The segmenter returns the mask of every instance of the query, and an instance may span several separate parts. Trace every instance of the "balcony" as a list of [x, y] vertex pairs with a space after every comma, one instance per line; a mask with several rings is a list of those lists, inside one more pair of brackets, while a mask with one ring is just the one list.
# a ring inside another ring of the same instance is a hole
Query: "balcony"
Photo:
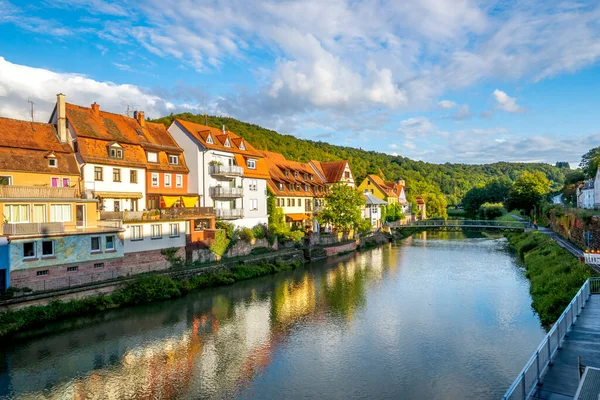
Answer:
[[239, 166], [230, 166], [214, 164], [215, 165], [209, 165], [209, 174], [216, 177], [228, 177], [235, 178], [233, 177], [243, 176], [244, 172], [243, 168]]
[[216, 218], [223, 219], [234, 219], [243, 218], [243, 209], [224, 209], [216, 208], [214, 209]]
[[209, 193], [212, 198], [239, 198], [243, 196], [243, 188], [234, 188], [219, 186], [214, 186], [209, 188]]
[[65, 232], [65, 228], [63, 222], [48, 222], [44, 223], [18, 223], [2, 224], [2, 235], [32, 235], [43, 234], [60, 233]]
[[72, 199], [77, 197], [77, 188], [54, 187], [40, 186], [29, 186], [7, 185], [0, 185], [0, 198], [24, 198], [28, 199], [33, 198], [37, 199], [46, 198], [70, 198]]
[[213, 207], [195, 207], [185, 208], [176, 208], [160, 209], [144, 211], [136, 211], [114, 212], [100, 211], [100, 220], [120, 220], [124, 222], [133, 222], [149, 220], [173, 220], [182, 219], [205, 218], [210, 217], [214, 214]]

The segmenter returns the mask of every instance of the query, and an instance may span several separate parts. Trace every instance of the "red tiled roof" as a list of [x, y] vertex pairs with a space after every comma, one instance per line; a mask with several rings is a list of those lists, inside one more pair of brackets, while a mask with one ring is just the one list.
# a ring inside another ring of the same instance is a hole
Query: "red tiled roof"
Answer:
[[[9, 171], [37, 172], [41, 173], [79, 175], [79, 168], [73, 151], [68, 143], [61, 143], [59, 139], [54, 125], [45, 123], [35, 123], [0, 117], [0, 170]], [[57, 159], [57, 167], [48, 167], [48, 157], [52, 153]]]
[[[270, 177], [267, 182], [268, 186], [276, 196], [318, 197], [324, 195], [325, 189], [325, 183], [314, 171], [307, 163], [303, 163], [287, 160], [282, 154], [265, 151], [259, 152], [264, 156], [268, 169]], [[278, 188], [280, 183], [283, 184], [283, 189]], [[306, 191], [305, 185], [309, 185]], [[295, 171], [297, 176], [293, 176]], [[287, 177], [285, 174], [287, 170]]]
[[335, 183], [341, 181], [348, 161], [346, 160], [334, 161], [330, 161], [326, 162], [313, 160], [311, 162], [317, 169], [325, 178], [327, 183]]

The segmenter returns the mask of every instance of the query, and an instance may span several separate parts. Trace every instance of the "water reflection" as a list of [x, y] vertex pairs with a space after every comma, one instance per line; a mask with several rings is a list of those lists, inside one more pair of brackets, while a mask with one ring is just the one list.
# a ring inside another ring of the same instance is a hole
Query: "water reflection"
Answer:
[[[125, 310], [117, 310], [85, 321], [85, 327], [57, 334], [66, 324], [53, 326], [54, 332], [5, 348], [0, 355], [0, 397], [23, 399], [181, 399], [249, 397], [259, 398], [344, 397], [397, 397], [402, 393], [404, 398], [437, 397], [498, 394], [522, 365], [531, 349], [544, 334], [529, 307], [528, 286], [501, 240], [474, 239], [455, 241], [430, 236], [417, 236], [403, 245], [381, 248], [365, 253], [348, 255], [293, 271], [221, 288], [202, 291], [176, 301]], [[521, 355], [505, 350], [517, 336], [520, 342], [512, 347]], [[476, 382], [477, 376], [494, 382]]]

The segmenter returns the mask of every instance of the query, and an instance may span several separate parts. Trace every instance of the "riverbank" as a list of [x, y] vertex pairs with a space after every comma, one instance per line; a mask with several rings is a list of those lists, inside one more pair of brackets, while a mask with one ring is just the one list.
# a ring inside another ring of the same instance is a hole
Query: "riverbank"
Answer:
[[10, 311], [0, 314], [0, 337], [10, 336], [18, 332], [43, 326], [48, 323], [68, 318], [90, 315], [111, 309], [173, 299], [184, 296], [191, 291], [203, 288], [230, 285], [238, 281], [250, 279], [296, 268], [303, 264], [297, 260], [286, 264], [277, 260], [272, 263], [263, 262], [253, 265], [239, 265], [226, 267], [203, 274], [194, 276], [184, 279], [174, 279], [168, 276], [160, 275], [147, 276], [138, 278], [119, 289], [108, 295], [102, 294], [93, 297], [65, 302], [61, 301], [54, 301], [47, 305], [30, 307], [16, 311]]
[[532, 298], [532, 307], [538, 314], [543, 324], [548, 325], [554, 323], [572, 299], [586, 279], [596, 275], [590, 267], [580, 262], [546, 235], [540, 232], [527, 232], [523, 233], [512, 233], [506, 234], [507, 239], [522, 260], [526, 269], [526, 275], [530, 282], [530, 290]]

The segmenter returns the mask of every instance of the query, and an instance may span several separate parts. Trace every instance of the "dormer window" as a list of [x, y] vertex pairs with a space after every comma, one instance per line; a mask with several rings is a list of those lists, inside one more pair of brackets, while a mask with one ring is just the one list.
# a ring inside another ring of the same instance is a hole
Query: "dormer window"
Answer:
[[287, 178], [289, 176], [289, 172], [286, 170], [285, 169], [284, 174]]
[[208, 138], [207, 136], [206, 142], [210, 144], [214, 144], [214, 142], [210, 133], [209, 132]]
[[154, 152], [148, 152], [147, 155], [147, 161], [153, 163], [157, 163], [158, 161], [158, 154]]
[[169, 155], [169, 164], [174, 165], [178, 165], [179, 163], [179, 157], [176, 155]]
[[109, 146], [109, 156], [110, 158], [119, 159], [123, 159], [123, 151], [122, 147], [118, 144], [114, 143]]
[[49, 158], [48, 161], [48, 166], [50, 167], [52, 167], [56, 168], [57, 166], [57, 159], [55, 158]]
[[227, 147], [231, 147], [231, 145], [229, 140], [228, 137], [225, 141], [224, 146]]
[[297, 178], [298, 176], [298, 172], [296, 171], [295, 170], [293, 174], [295, 175], [293, 176]]
[[256, 160], [250, 159], [248, 160], [247, 161], [247, 167], [250, 169], [256, 169]]
[[279, 183], [279, 190], [283, 191], [284, 189], [284, 185], [283, 183]]
[[305, 184], [304, 187], [304, 189], [307, 193], [309, 190], [309, 186]]
[[309, 178], [312, 182], [313, 180], [313, 175], [309, 175]]
[[243, 140], [240, 144], [239, 148], [242, 150], [246, 150], [246, 148], [244, 143]]

